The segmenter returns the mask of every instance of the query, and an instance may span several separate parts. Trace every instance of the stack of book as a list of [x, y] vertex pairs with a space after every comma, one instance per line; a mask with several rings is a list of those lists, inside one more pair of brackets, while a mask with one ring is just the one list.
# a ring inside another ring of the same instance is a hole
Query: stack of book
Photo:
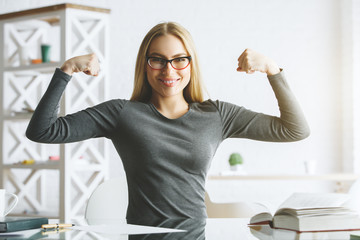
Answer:
[[295, 231], [299, 233], [306, 232], [318, 232], [341, 231], [360, 231], [360, 219], [357, 211], [348, 208], [347, 203], [349, 199], [349, 195], [345, 194], [329, 193], [294, 193], [282, 204], [274, 214], [272, 214], [268, 211], [261, 211], [250, 219], [249, 225], [252, 226], [268, 224], [274, 229], [282, 229]]

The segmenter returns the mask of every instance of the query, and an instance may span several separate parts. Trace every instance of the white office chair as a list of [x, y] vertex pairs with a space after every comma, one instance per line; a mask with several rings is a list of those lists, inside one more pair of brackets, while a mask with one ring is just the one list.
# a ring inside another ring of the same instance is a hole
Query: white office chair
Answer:
[[102, 219], [112, 220], [115, 219], [125, 219], [128, 203], [128, 191], [126, 177], [122, 177], [110, 179], [104, 182], [97, 187], [92, 194], [89, 199], [86, 208], [85, 213], [85, 217], [88, 221], [98, 221]]
[[205, 202], [208, 218], [232, 218], [247, 217], [251, 217], [256, 213], [244, 202], [221, 203], [216, 203], [212, 202], [207, 192], [206, 191], [205, 198]]
[[350, 196], [350, 200], [348, 203], [348, 205], [350, 208], [356, 210], [360, 215], [360, 179], [357, 179], [351, 186], [348, 192], [348, 193]]

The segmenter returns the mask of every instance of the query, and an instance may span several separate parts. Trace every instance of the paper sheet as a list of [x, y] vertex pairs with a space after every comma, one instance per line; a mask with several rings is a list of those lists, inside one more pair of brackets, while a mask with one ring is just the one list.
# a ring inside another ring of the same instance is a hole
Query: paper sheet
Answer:
[[31, 230], [26, 230], [11, 232], [0, 233], [0, 237], [2, 238], [7, 237], [18, 237], [22, 236], [23, 237], [28, 236], [34, 234], [35, 234], [41, 230], [39, 229], [29, 229]]
[[172, 229], [168, 228], [154, 227], [137, 225], [127, 224], [123, 223], [125, 224], [111, 225], [107, 224], [101, 225], [76, 226], [72, 227], [71, 228], [71, 229], [84, 231], [100, 233], [113, 234], [122, 234], [126, 235], [143, 234], [162, 233], [181, 232], [183, 232], [187, 230]]

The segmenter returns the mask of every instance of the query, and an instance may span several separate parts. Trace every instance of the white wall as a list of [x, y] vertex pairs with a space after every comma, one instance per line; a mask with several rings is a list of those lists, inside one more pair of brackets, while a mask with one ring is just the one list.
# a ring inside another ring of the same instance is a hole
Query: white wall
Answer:
[[[67, 1], [73, 3], [111, 8], [111, 57], [110, 72], [111, 76], [110, 89], [111, 98], [129, 98], [132, 91], [135, 60], [139, 45], [147, 31], [154, 25], [162, 21], [176, 21], [186, 27], [192, 34], [198, 49], [205, 82], [211, 98], [229, 101], [256, 111], [272, 114], [278, 114], [277, 104], [265, 76], [261, 74], [248, 75], [236, 72], [237, 58], [245, 48], [252, 48], [274, 59], [284, 69], [290, 85], [302, 106], [311, 128], [311, 136], [306, 140], [295, 143], [266, 143], [247, 140], [226, 140], [216, 154], [210, 172], [215, 173], [227, 169], [227, 157], [234, 151], [241, 153], [245, 159], [247, 172], [252, 173], [304, 173], [304, 160], [309, 159], [318, 160], [318, 173], [338, 172], [342, 170], [342, 142], [343, 136], [341, 119], [344, 92], [342, 90], [343, 83], [342, 74], [342, 34], [348, 34], [341, 27], [344, 12], [342, 6], [347, 1], [335, 0], [254, 0], [250, 1], [240, 0], [184, 0], [180, 1], [162, 0], [120, 0], [94, 0], [92, 1]], [[24, 1], [18, 0], [0, 0], [0, 13], [15, 11], [60, 3], [65, 1], [35, 0]], [[111, 176], [115, 175], [122, 171], [120, 160], [112, 147]]]
[[309, 122], [312, 132], [311, 136], [306, 140], [298, 143], [265, 143], [246, 140], [227, 140], [218, 150], [211, 169], [214, 173], [227, 168], [227, 158], [230, 153], [237, 151], [243, 155], [249, 172], [259, 173], [270, 172], [281, 172], [300, 173], [304, 172], [303, 161], [309, 158], [318, 160], [321, 167], [318, 172], [328, 172], [341, 171], [341, 126], [339, 122], [341, 109], [341, 58], [340, 1], [319, 0], [313, 1], [278, 0], [274, 1], [259, 0], [255, 1], [183, 1], [179, 4], [175, 4], [170, 1], [140, 1], [142, 2], [123, 1], [119, 7], [114, 1], [110, 1], [112, 8], [112, 64], [110, 68], [117, 70], [111, 72], [112, 84], [112, 97], [128, 98], [131, 93], [134, 64], [139, 45], [146, 32], [154, 25], [164, 20], [181, 22], [192, 34], [198, 49], [206, 84], [211, 98], [229, 101], [257, 111], [273, 114], [278, 114], [277, 104], [265, 76], [258, 74], [250, 76], [236, 72], [237, 58], [245, 48], [250, 47], [274, 58], [285, 71], [291, 86], [301, 104]]

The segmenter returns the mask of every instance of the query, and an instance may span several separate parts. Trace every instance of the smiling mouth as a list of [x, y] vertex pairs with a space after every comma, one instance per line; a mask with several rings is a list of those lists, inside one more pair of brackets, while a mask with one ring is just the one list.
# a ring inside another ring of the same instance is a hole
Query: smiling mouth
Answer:
[[177, 79], [167, 80], [159, 79], [163, 84], [169, 87], [173, 87], [176, 83], [176, 82], [180, 80], [181, 79]]

